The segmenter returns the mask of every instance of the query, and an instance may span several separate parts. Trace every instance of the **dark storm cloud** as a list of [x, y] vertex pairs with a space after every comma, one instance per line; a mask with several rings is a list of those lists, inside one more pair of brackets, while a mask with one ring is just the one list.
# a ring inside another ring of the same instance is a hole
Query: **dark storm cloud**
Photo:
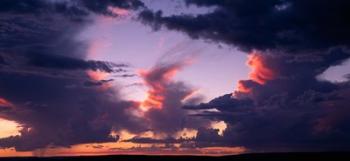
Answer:
[[317, 49], [325, 49], [332, 46], [345, 45], [349, 44], [350, 31], [348, 29], [350, 26], [348, 19], [350, 2], [345, 0], [337, 0], [333, 1], [321, 0], [302, 1], [300, 0], [269, 0], [265, 1], [255, 0], [243, 1], [237, 0], [227, 1], [221, 0], [217, 1], [207, 0], [186, 0], [186, 3], [201, 6], [214, 6], [217, 8], [211, 13], [193, 16], [191, 15], [179, 15], [164, 17], [161, 12], [144, 11], [140, 16], [143, 22], [152, 26], [156, 29], [162, 26], [172, 30], [183, 31], [193, 38], [202, 38], [234, 45], [244, 50], [257, 49], [259, 50], [272, 49], [295, 50], [308, 49], [312, 50]]
[[116, 64], [107, 62], [99, 61], [95, 61], [91, 60], [87, 61], [66, 57], [59, 56], [55, 56], [40, 54], [32, 54], [31, 56], [28, 64], [33, 66], [45, 68], [50, 68], [68, 70], [89, 70], [87, 69], [94, 70], [99, 70], [110, 73], [113, 72], [113, 68], [120, 66], [120, 64]]
[[[55, 1], [55, 3], [50, 1], [39, 1], [31, 2], [33, 1], [2, 1], [4, 6], [8, 5], [13, 6], [8, 8], [0, 10], [1, 15], [0, 22], [0, 53], [3, 62], [1, 70], [5, 72], [14, 72], [26, 74], [38, 74], [50, 76], [64, 76], [85, 75], [83, 70], [97, 70], [110, 73], [121, 72], [126, 72], [124, 68], [128, 65], [92, 60], [85, 60], [88, 44], [82, 41], [78, 41], [76, 37], [92, 20], [88, 15], [80, 15], [81, 21], [75, 21], [61, 11], [52, 10], [51, 5], [66, 4], [73, 1]], [[46, 10], [45, 15], [43, 12], [33, 15], [34, 11], [28, 11], [23, 9]]]
[[[246, 106], [250, 106], [254, 103], [249, 99], [241, 100], [232, 99], [232, 94], [227, 94], [225, 95], [224, 95], [214, 99], [207, 103], [200, 103], [199, 105], [193, 106], [190, 105], [182, 107], [185, 109], [189, 109], [193, 110], [198, 109], [198, 110], [203, 109], [211, 109], [215, 108], [221, 110], [219, 111], [231, 110], [233, 106], [234, 107], [241, 108], [246, 108]], [[235, 110], [237, 110], [236, 108]]]
[[[322, 0], [303, 1], [299, 0], [269, 0], [265, 1], [255, 0], [246, 1], [236, 0], [227, 1], [223, 0], [184, 0], [189, 5], [195, 5], [205, 7], [215, 7], [216, 9], [209, 13], [198, 15], [177, 15], [163, 16], [161, 11], [144, 10], [140, 15], [141, 21], [157, 30], [163, 27], [172, 30], [183, 32], [195, 39], [205, 39], [214, 42], [229, 44], [252, 55], [256, 52], [260, 53], [261, 64], [251, 64], [253, 72], [259, 72], [258, 68], [264, 68], [261, 73], [253, 73], [255, 77], [240, 81], [240, 85], [244, 87], [245, 91], [235, 91], [233, 97], [229, 94], [218, 97], [209, 102], [196, 105], [185, 105], [185, 109], [196, 111], [193, 116], [209, 118], [215, 120], [223, 120], [229, 125], [225, 131], [223, 137], [215, 141], [217, 145], [232, 146], [244, 146], [252, 150], [271, 151], [287, 151], [350, 150], [349, 111], [348, 100], [350, 89], [348, 81], [344, 83], [334, 83], [318, 80], [316, 77], [332, 66], [339, 65], [350, 57], [349, 45], [350, 41], [349, 1], [343, 0], [328, 1]], [[206, 140], [217, 137], [217, 133], [208, 131], [197, 139]], [[273, 74], [268, 79], [258, 82], [257, 78], [266, 73], [266, 69]]]
[[1, 55], [0, 57], [0, 64], [5, 64], [5, 61], [3, 57]]
[[54, 78], [31, 75], [6, 74], [1, 73], [1, 96], [14, 104], [14, 108], [1, 112], [0, 116], [5, 119], [14, 120], [21, 124], [24, 128], [21, 132], [21, 136], [16, 137], [14, 144], [4, 144], [9, 141], [8, 138], [1, 139], [0, 143], [1, 147], [14, 147], [20, 151], [31, 150], [39, 148], [44, 148], [48, 146], [69, 146], [73, 144], [96, 142], [100, 142], [117, 141], [109, 136], [112, 129], [117, 130], [126, 128], [131, 131], [138, 132], [142, 129], [142, 122], [129, 113], [135, 107], [135, 103], [125, 101], [118, 99], [118, 94], [110, 90], [106, 91], [102, 91], [92, 88], [86, 88], [79, 86], [70, 86], [78, 82], [74, 80], [65, 78]]
[[84, 82], [84, 85], [88, 87], [95, 86], [102, 86], [102, 85], [107, 83], [113, 81], [113, 79], [108, 79], [110, 80], [106, 80], [94, 81], [88, 81]]
[[109, 16], [118, 16], [110, 10], [110, 7], [117, 7], [125, 9], [135, 9], [145, 6], [142, 2], [138, 0], [101, 0], [97, 1], [85, 0], [29, 0], [2, 0], [0, 10], [2, 12], [9, 13], [32, 14], [36, 15], [41, 14], [61, 13], [68, 17], [71, 16], [70, 18], [74, 17], [77, 18], [82, 16], [86, 16], [93, 13], [97, 14], [101, 14]]
[[130, 112], [135, 108], [137, 103], [130, 101], [123, 101], [117, 90], [97, 88], [101, 85], [111, 80], [91, 80], [85, 71], [95, 71], [116, 74], [126, 74], [128, 65], [94, 60], [86, 60], [88, 43], [80, 41], [76, 37], [89, 23], [93, 22], [92, 15], [116, 16], [108, 7], [117, 7], [125, 9], [136, 9], [143, 6], [141, 2], [134, 0], [112, 0], [90, 1], [86, 0], [68, 1], [20, 0], [5, 0], [0, 2], [0, 97], [10, 103], [11, 107], [0, 111], [0, 117], [18, 122], [22, 126], [21, 135], [0, 139], [0, 147], [5, 148], [15, 147], [17, 151], [28, 151], [42, 148], [62, 146], [67, 147], [76, 144], [84, 143], [117, 141], [118, 137], [109, 137], [111, 130], [126, 129], [131, 132], [137, 133], [144, 130], [143, 123]]
[[87, 70], [100, 71], [108, 73], [118, 73], [122, 72], [122, 73], [126, 72], [128, 65], [124, 64], [118, 64], [110, 62], [91, 60], [86, 60], [64, 56], [59, 55], [41, 54], [35, 54], [37, 53], [29, 54], [10, 54], [0, 53], [0, 56], [3, 55], [2, 59], [1, 59], [3, 63], [1, 63], [2, 68], [8, 72], [23, 72], [27, 69], [29, 69], [32, 71], [37, 70], [37, 72], [41, 72], [43, 74], [47, 74], [51, 71], [57, 72], [72, 71], [85, 71]]
[[265, 84], [260, 84], [250, 80], [243, 81], [245, 86], [249, 87], [252, 90], [248, 93], [236, 91], [234, 97], [230, 94], [224, 95], [214, 99], [207, 103], [203, 103], [196, 106], [185, 106], [186, 109], [198, 110], [209, 109], [215, 109], [219, 112], [201, 112], [193, 116], [208, 118], [215, 120], [223, 120], [229, 124], [220, 143], [226, 145], [244, 146], [252, 150], [263, 151], [288, 151], [292, 150], [297, 151], [342, 150], [346, 150], [350, 149], [349, 124], [349, 108], [347, 107], [350, 90], [349, 82], [343, 83], [334, 83], [316, 80], [316, 76], [321, 73], [331, 65], [331, 59], [321, 59], [313, 62], [302, 60], [295, 61], [288, 55], [266, 56], [268, 63], [274, 67], [275, 71], [279, 73], [275, 79], [267, 81]]
[[335, 83], [321, 81], [315, 78], [331, 66], [337, 65], [350, 57], [349, 45], [350, 23], [348, 15], [350, 2], [343, 0], [326, 1], [272, 0], [231, 1], [187, 0], [186, 3], [200, 6], [217, 7], [213, 12], [195, 16], [191, 15], [163, 16], [161, 12], [144, 11], [140, 15], [140, 20], [158, 30], [161, 26], [186, 33], [193, 38], [200, 38], [218, 42], [223, 42], [249, 52], [256, 50], [260, 53], [266, 67], [274, 73], [273, 77], [261, 83], [253, 79], [242, 80], [241, 84], [251, 90], [247, 93], [240, 91], [234, 93], [235, 97], [228, 94], [198, 105], [186, 105], [185, 109], [193, 111], [192, 117], [188, 117], [189, 112], [181, 108], [183, 101], [193, 90], [184, 83], [168, 79], [182, 64], [170, 64], [157, 65], [145, 74], [143, 78], [153, 94], [161, 106], [162, 110], [153, 107], [145, 113], [147, 120], [134, 116], [133, 112], [139, 104], [131, 101], [124, 101], [117, 91], [98, 88], [111, 80], [92, 80], [85, 74], [86, 70], [93, 70], [119, 74], [114, 77], [128, 77], [133, 75], [120, 73], [126, 71], [126, 65], [86, 59], [87, 42], [77, 41], [76, 36], [93, 20], [91, 15], [116, 16], [109, 7], [118, 7], [126, 9], [135, 9], [142, 8], [143, 4], [136, 0], [102, 0], [98, 1], [82, 0], [71, 1], [17, 0], [2, 0], [0, 4], [0, 97], [11, 103], [11, 108], [0, 109], [0, 118], [18, 121], [23, 127], [21, 135], [0, 139], [0, 147], [14, 147], [19, 151], [31, 150], [53, 146], [69, 146], [82, 143], [99, 143], [119, 140], [108, 136], [111, 130], [117, 131], [123, 128], [134, 134], [148, 130], [172, 135], [185, 127], [194, 128], [208, 125], [208, 120], [224, 120], [228, 125], [222, 136], [218, 135], [218, 130], [199, 127], [197, 137], [190, 140], [190, 145], [184, 140], [171, 138], [160, 140], [149, 138], [135, 138], [128, 141], [138, 143], [180, 143], [184, 146], [198, 147], [219, 146], [244, 146], [254, 150], [270, 151], [297, 150], [350, 150], [349, 107], [350, 87], [349, 82]]

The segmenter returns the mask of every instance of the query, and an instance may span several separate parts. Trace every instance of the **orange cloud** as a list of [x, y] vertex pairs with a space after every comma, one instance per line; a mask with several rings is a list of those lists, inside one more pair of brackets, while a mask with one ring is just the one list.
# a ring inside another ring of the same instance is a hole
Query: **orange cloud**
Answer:
[[20, 130], [22, 129], [21, 125], [14, 121], [12, 121], [0, 118], [0, 138], [4, 138], [12, 136], [20, 135]]
[[251, 92], [251, 88], [247, 87], [243, 82], [241, 79], [240, 81], [238, 81], [236, 92], [245, 93], [250, 93]]
[[0, 149], [0, 157], [21, 157], [28, 156], [32, 156], [32, 152], [19, 152], [17, 151], [13, 148], [9, 148], [5, 149]]
[[0, 107], [9, 107], [13, 106], [12, 103], [11, 103], [5, 99], [0, 97]]
[[213, 121], [215, 122], [211, 122], [211, 127], [212, 129], [216, 129], [219, 130], [218, 133], [220, 136], [223, 136], [224, 132], [227, 128], [227, 124], [223, 121]]
[[146, 71], [148, 70], [142, 70], [139, 72], [140, 76], [144, 79], [145, 83], [146, 86], [150, 88], [147, 92], [147, 98], [142, 102], [140, 106], [141, 110], [146, 111], [147, 111], [151, 108], [161, 109], [163, 105], [163, 101], [165, 100], [164, 96], [165, 88], [165, 84], [166, 84], [174, 77], [177, 72], [177, 71], [182, 67], [178, 65], [174, 65], [166, 69], [158, 68], [157, 67], [153, 69]]
[[176, 74], [182, 67], [188, 63], [188, 62], [184, 61], [184, 62], [175, 63], [170, 65], [164, 66], [160, 65], [153, 68], [149, 70], [141, 70], [139, 71], [139, 75], [144, 79], [144, 83], [149, 89], [147, 92], [147, 96], [145, 100], [141, 103], [140, 107], [142, 111], [147, 111], [152, 108], [159, 109], [163, 108], [163, 103], [165, 99], [165, 94], [167, 90], [167, 86], [171, 81]]
[[265, 84], [266, 81], [271, 80], [275, 78], [275, 72], [269, 67], [268, 66], [265, 60], [263, 55], [255, 51], [249, 55], [248, 58], [247, 64], [251, 69], [249, 76], [250, 79], [260, 84]]
[[129, 10], [117, 7], [108, 7], [109, 11], [110, 11], [115, 14], [119, 16], [126, 16], [130, 14], [130, 11]]
[[[110, 73], [105, 72], [97, 70], [98, 71], [89, 70], [86, 72], [90, 79], [94, 81], [99, 81], [108, 79], [108, 78], [110, 75]], [[110, 89], [112, 86], [112, 84], [110, 82], [106, 82], [102, 84], [99, 89], [104, 90]]]
[[[276, 75], [276, 71], [269, 67], [266, 60], [266, 57], [260, 53], [256, 51], [254, 51], [248, 55], [248, 59], [246, 63], [249, 67], [251, 70], [251, 72], [249, 74], [249, 79], [252, 81], [257, 83], [261, 85], [265, 84], [267, 81], [275, 79]], [[237, 85], [235, 92], [242, 93], [250, 93], [252, 89], [245, 84], [243, 80], [240, 80]]]
[[[0, 138], [4, 138], [17, 135], [20, 135], [20, 130], [22, 129], [20, 124], [14, 121], [12, 121], [2, 118], [0, 118]], [[0, 107], [5, 107], [5, 108], [9, 107], [13, 107], [13, 104], [7, 100], [3, 98], [0, 97]]]
[[107, 78], [109, 75], [110, 74], [102, 71], [97, 71], [89, 70], [88, 69], [87, 74], [92, 80], [97, 81], [103, 80], [107, 79]]

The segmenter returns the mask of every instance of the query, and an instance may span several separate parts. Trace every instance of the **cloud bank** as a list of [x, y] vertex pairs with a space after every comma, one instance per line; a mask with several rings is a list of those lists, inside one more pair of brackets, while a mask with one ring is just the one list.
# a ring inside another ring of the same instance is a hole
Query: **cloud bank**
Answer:
[[9, 120], [15, 121], [23, 127], [19, 135], [0, 139], [0, 147], [5, 148], [13, 147], [18, 151], [28, 151], [50, 147], [68, 147], [72, 145], [86, 143], [114, 142], [118, 141], [118, 137], [110, 137], [111, 130], [127, 129], [136, 133], [143, 130], [143, 123], [128, 112], [135, 107], [137, 103], [130, 101], [123, 100], [117, 89], [110, 89], [100, 90], [99, 87], [113, 80], [95, 80], [89, 76], [87, 72], [107, 73], [111, 74], [116, 73], [123, 75], [130, 75], [127, 71], [128, 65], [94, 60], [87, 60], [88, 47], [86, 43], [76, 39], [77, 34], [93, 21], [93, 16], [119, 16], [111, 9], [118, 8], [128, 10], [135, 10], [143, 6], [141, 2], [134, 0], [103, 0], [98, 2], [83, 0], [74, 1], [14, 0], [5, 0], [0, 2], [0, 94], [1, 100], [0, 117]]
[[[118, 135], [111, 136], [111, 132], [117, 133], [124, 130], [137, 136], [125, 141], [136, 143], [163, 143], [174, 149], [173, 144], [178, 144], [182, 148], [244, 147], [254, 151], [303, 151], [350, 150], [350, 110], [348, 106], [350, 94], [350, 80], [336, 83], [318, 80], [317, 77], [330, 67], [341, 64], [350, 57], [349, 42], [350, 30], [349, 13], [350, 2], [343, 0], [335, 0], [331, 2], [325, 0], [303, 1], [293, 0], [239, 1], [184, 0], [189, 5], [215, 8], [212, 12], [203, 14], [163, 16], [161, 12], [148, 10], [139, 0], [107, 0], [95, 1], [83, 0], [71, 1], [17, 0], [2, 0], [0, 7], [0, 117], [21, 124], [22, 128], [19, 135], [0, 139], [0, 147], [5, 148], [15, 147], [16, 151], [28, 151], [51, 147], [69, 147], [76, 144], [113, 142], [120, 140]], [[158, 63], [150, 69], [139, 72], [144, 84], [147, 88], [147, 97], [143, 102], [125, 100], [117, 89], [111, 88], [108, 75], [117, 73], [121, 78], [135, 75], [128, 72], [129, 65], [88, 59], [88, 46], [85, 42], [76, 40], [77, 34], [93, 21], [93, 16], [122, 16], [130, 10], [141, 10], [139, 20], [156, 30], [165, 28], [182, 32], [194, 39], [204, 39], [216, 43], [225, 43], [246, 52], [248, 56], [247, 64], [251, 69], [247, 79], [239, 81], [232, 93], [224, 94], [206, 103], [186, 99], [195, 91], [186, 83], [174, 79], [175, 74], [187, 65], [186, 61], [173, 61], [165, 63]], [[224, 121], [226, 130], [210, 127], [211, 122]], [[188, 132], [193, 136], [188, 138], [180, 134]], [[148, 132], [152, 132], [152, 136], [144, 136]]]
[[316, 77], [332, 66], [338, 65], [350, 58], [349, 43], [349, 9], [350, 3], [344, 0], [328, 1], [320, 1], [276, 0], [261, 1], [257, 0], [243, 1], [236, 0], [228, 1], [194, 0], [184, 0], [189, 5], [195, 5], [205, 7], [217, 7], [213, 12], [199, 15], [183, 15], [163, 16], [161, 11], [144, 10], [139, 16], [139, 20], [157, 30], [164, 28], [185, 33], [192, 38], [209, 40], [213, 43], [226, 43], [248, 53], [248, 66], [252, 69], [248, 79], [239, 81], [237, 87], [232, 93], [220, 96], [207, 103], [184, 106], [185, 109], [200, 112], [192, 116], [219, 120], [223, 120], [229, 124], [223, 136], [208, 132], [201, 138], [218, 138], [213, 141], [225, 146], [243, 146], [256, 151], [308, 151], [331, 150], [350, 150], [349, 111], [347, 98], [350, 92], [349, 81], [338, 83], [334, 83], [318, 80]]

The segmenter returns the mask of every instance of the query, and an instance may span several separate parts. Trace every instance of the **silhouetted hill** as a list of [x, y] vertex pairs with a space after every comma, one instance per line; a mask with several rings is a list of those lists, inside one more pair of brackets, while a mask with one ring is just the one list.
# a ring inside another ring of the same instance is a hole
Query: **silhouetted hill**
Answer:
[[18, 157], [4, 158], [0, 158], [0, 161], [172, 161], [170, 160], [179, 161], [187, 161], [185, 160], [194, 161], [224, 161], [228, 160], [233, 161], [317, 161], [321, 160], [338, 161], [350, 161], [350, 152], [329, 152], [325, 153], [267, 153], [247, 154], [227, 156], [215, 157], [217, 156], [158, 156], [136, 155], [127, 155], [93, 156], [89, 156], [67, 157]]

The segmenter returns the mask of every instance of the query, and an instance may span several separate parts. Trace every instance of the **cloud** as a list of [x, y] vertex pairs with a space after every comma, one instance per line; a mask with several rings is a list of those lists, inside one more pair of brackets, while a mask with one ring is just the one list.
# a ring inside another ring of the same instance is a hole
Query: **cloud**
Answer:
[[54, 1], [44, 0], [29, 0], [25, 1], [21, 0], [3, 0], [1, 6], [0, 11], [7, 13], [20, 13], [38, 15], [50, 13], [59, 13], [64, 15], [70, 18], [77, 18], [87, 16], [91, 14], [99, 14], [109, 16], [117, 16], [121, 13], [114, 11], [118, 8], [120, 10], [133, 9], [137, 9], [144, 6], [143, 2], [136, 0], [101, 0], [97, 3], [93, 1], [86, 0], [66, 1], [58, 1], [52, 0]]
[[[145, 129], [141, 120], [132, 115], [130, 111], [136, 107], [136, 103], [121, 100], [117, 93], [110, 90], [100, 91], [94, 88], [87, 88], [78, 85], [72, 87], [72, 84], [78, 83], [74, 79], [58, 78], [51, 78], [33, 75], [1, 74], [1, 95], [9, 100], [14, 104], [14, 108], [9, 109], [5, 111], [1, 111], [0, 117], [10, 120], [14, 120], [22, 125], [23, 129], [20, 136], [2, 139], [0, 142], [1, 147], [14, 147], [19, 151], [25, 151], [40, 148], [45, 148], [48, 146], [68, 146], [83, 143], [118, 141], [108, 136], [112, 130], [127, 129], [132, 132], [137, 133]], [[13, 141], [8, 143], [9, 139]]]
[[[18, 122], [22, 128], [19, 135], [0, 139], [0, 148], [14, 148], [18, 151], [29, 151], [54, 147], [69, 147], [77, 144], [115, 142], [119, 139], [118, 135], [110, 135], [124, 130], [134, 135], [138, 135], [151, 129], [158, 135], [164, 133], [169, 136], [175, 135], [185, 127], [196, 127], [206, 122], [192, 121], [197, 119], [187, 117], [187, 111], [182, 109], [182, 101], [194, 90], [182, 82], [172, 80], [175, 73], [188, 63], [181, 61], [169, 63], [159, 63], [151, 69], [143, 72], [142, 76], [148, 89], [149, 97], [143, 102], [141, 107], [147, 107], [142, 116], [137, 115], [140, 110], [140, 103], [132, 101], [125, 100], [117, 88], [111, 88], [112, 76], [114, 79], [136, 76], [128, 71], [129, 65], [95, 60], [88, 60], [89, 48], [87, 43], [76, 39], [77, 34], [92, 22], [93, 14], [113, 17], [115, 10], [109, 11], [110, 7], [117, 7], [123, 9], [136, 9], [143, 6], [135, 0], [121, 1], [102, 1], [96, 2], [81, 0], [75, 2], [69, 1], [8, 1], [0, 2], [8, 7], [0, 9], [0, 14], [5, 15], [0, 17], [0, 61], [0, 96], [13, 104], [13, 108], [0, 111], [0, 117]], [[158, 101], [160, 105], [158, 109], [154, 102]]]
[[169, 136], [172, 136], [176, 134], [176, 132], [180, 131], [184, 128], [197, 128], [197, 126], [206, 125], [206, 120], [201, 123], [196, 119], [192, 118], [188, 118], [188, 114], [186, 110], [182, 109], [183, 103], [184, 100], [191, 95], [194, 91], [191, 87], [180, 81], [174, 81], [173, 78], [178, 71], [188, 64], [188, 60], [179, 60], [174, 62], [161, 63], [157, 64], [149, 70], [141, 71], [140, 74], [143, 79], [145, 84], [149, 89], [147, 92], [147, 98], [141, 103], [140, 108], [145, 111], [144, 116], [149, 121], [150, 129], [157, 133], [164, 133]]
[[11, 103], [5, 99], [0, 97], [0, 106], [1, 108], [5, 107], [9, 107], [13, 106], [12, 103]]
[[171, 145], [178, 144], [183, 148], [190, 148], [192, 149], [210, 147], [222, 147], [226, 146], [229, 147], [233, 147], [223, 136], [219, 135], [219, 129], [208, 128], [200, 127], [202, 128], [198, 128], [198, 132], [197, 133], [194, 137], [190, 138], [186, 138], [182, 136], [178, 138], [172, 136], [164, 137], [166, 138], [161, 138], [141, 137], [137, 136], [127, 140], [125, 140], [125, 142], [129, 142], [141, 144], [162, 144]]
[[228, 94], [218, 97], [207, 103], [202, 103], [195, 106], [185, 106], [184, 108], [196, 111], [214, 109], [218, 111], [214, 112], [201, 112], [193, 116], [207, 118], [214, 120], [223, 120], [229, 125], [223, 134], [222, 141], [217, 141], [222, 145], [226, 145], [243, 146], [254, 151], [308, 151], [331, 150], [345, 150], [350, 148], [348, 144], [350, 130], [346, 127], [349, 125], [348, 114], [348, 109], [342, 105], [350, 103], [346, 99], [350, 90], [349, 82], [343, 83], [334, 83], [316, 80], [316, 76], [321, 73], [320, 69], [326, 69], [323, 65], [331, 59], [324, 59], [313, 63], [301, 61], [290, 61], [293, 59], [283, 56], [263, 56], [266, 62], [271, 65], [274, 65], [278, 73], [275, 78], [267, 81], [263, 84], [259, 84], [252, 79], [243, 80], [244, 86], [250, 89], [250, 92], [240, 91], [235, 91], [234, 95]]
[[[344, 0], [337, 0], [330, 2], [324, 0], [312, 1], [277, 0], [263, 1], [256, 0], [246, 1], [234, 0], [230, 1], [186, 0], [185, 3], [215, 8], [212, 12], [203, 14], [163, 16], [162, 12], [154, 12], [147, 9], [140, 13], [139, 20], [155, 29], [165, 28], [183, 32], [195, 39], [205, 39], [213, 42], [229, 44], [248, 53], [248, 64], [252, 70], [248, 78], [239, 82], [238, 89], [231, 93], [220, 96], [206, 103], [195, 104], [198, 100], [185, 101], [195, 91], [184, 82], [174, 80], [174, 75], [188, 63], [182, 59], [168, 62], [159, 62], [152, 68], [144, 71], [140, 74], [148, 90], [146, 99], [142, 102], [127, 101], [118, 93], [118, 89], [105, 88], [99, 89], [112, 81], [108, 76], [121, 77], [135, 76], [127, 72], [127, 65], [94, 60], [87, 60], [89, 47], [86, 43], [76, 39], [76, 35], [92, 22], [94, 15], [107, 16], [122, 16], [131, 10], [144, 9], [142, 2], [135, 0], [102, 0], [98, 2], [86, 0], [69, 1], [19, 0], [2, 0], [0, 7], [0, 107], [10, 107], [0, 111], [0, 118], [17, 121], [22, 127], [19, 135], [0, 139], [0, 147], [5, 148], [15, 147], [17, 151], [26, 151], [51, 147], [68, 147], [76, 144], [113, 142], [119, 140], [118, 136], [110, 136], [111, 132], [126, 131], [136, 136], [129, 142], [179, 144], [184, 148], [234, 146], [245, 147], [257, 151], [287, 151], [349, 150], [350, 135], [348, 99], [350, 92], [349, 81], [335, 83], [317, 80], [317, 76], [321, 74], [328, 68], [341, 63], [350, 57], [349, 43], [350, 27], [348, 10], [350, 3]], [[176, 138], [177, 133], [186, 128], [197, 130], [196, 137], [190, 139]], [[212, 121], [224, 121], [226, 125], [225, 131], [209, 127]], [[163, 138], [145, 138], [140, 135], [150, 130]], [[181, 45], [173, 50], [181, 50]]]
[[275, 70], [274, 72], [272, 68], [269, 68], [264, 59], [264, 56], [260, 56], [262, 55], [258, 53], [251, 53], [249, 56], [247, 63], [248, 65], [252, 70], [250, 74], [249, 73], [249, 78], [254, 81], [260, 84], [264, 84], [266, 81], [274, 79], [275, 75]]
[[[148, 71], [140, 71], [140, 75], [144, 80], [146, 85], [150, 87], [150, 89], [148, 92], [148, 97], [142, 105], [146, 108], [162, 108], [166, 90], [168, 85], [171, 84], [173, 78], [178, 71], [179, 70], [185, 65], [183, 62], [175, 62], [177, 63], [169, 64], [164, 64], [155, 66], [154, 68]], [[190, 89], [187, 89], [183, 91], [188, 94], [190, 93]], [[185, 88], [187, 87], [182, 87]]]
[[89, 87], [90, 86], [103, 86], [103, 85], [112, 81], [114, 80], [112, 79], [108, 79], [110, 80], [106, 80], [94, 81], [88, 81], [84, 82], [84, 85]]
[[254, 0], [248, 1], [237, 1], [239, 0], [214, 2], [209, 0], [184, 0], [188, 4], [193, 4], [199, 6], [210, 7], [214, 6], [217, 9], [207, 14], [195, 15], [177, 15], [163, 16], [161, 12], [154, 12], [150, 10], [146, 10], [140, 14], [140, 18], [143, 22], [152, 26], [156, 29], [163, 26], [169, 29], [184, 32], [193, 38], [202, 38], [218, 42], [222, 42], [236, 46], [243, 50], [248, 50], [255, 49], [259, 50], [274, 49], [279, 49], [292, 51], [308, 49], [312, 50], [319, 49], [326, 49], [332, 46], [344, 45], [349, 44], [349, 30], [350, 24], [347, 20], [349, 2], [342, 0], [334, 1], [330, 3], [326, 0], [316, 1], [275, 0], [265, 1]]
[[151, 144], [165, 144], [163, 143], [167, 144], [170, 144], [181, 143], [185, 141], [187, 141], [182, 139], [169, 138], [163, 139], [159, 139], [143, 137], [135, 137], [128, 140], [125, 140], [125, 142], [141, 143], [144, 144], [150, 143]]
[[109, 62], [97, 61], [92, 60], [86, 61], [83, 60], [66, 57], [53, 55], [35, 54], [31, 54], [28, 64], [34, 66], [44, 68], [62, 69], [65, 70], [94, 70], [94, 71], [98, 70], [110, 73], [115, 71], [112, 69], [120, 66], [125, 67], [126, 65], [121, 64], [117, 64]]
[[0, 148], [14, 148], [18, 151], [28, 151], [50, 147], [69, 147], [76, 144], [111, 142], [117, 141], [119, 137], [111, 137], [110, 133], [114, 130], [126, 129], [131, 132], [136, 133], [146, 130], [143, 122], [129, 111], [138, 107], [136, 102], [123, 100], [117, 89], [98, 90], [100, 85], [110, 82], [108, 78], [101, 80], [95, 80], [88, 75], [86, 71], [91, 71], [114, 74], [127, 74], [126, 69], [129, 65], [95, 60], [87, 60], [88, 52], [88, 43], [76, 39], [77, 34], [93, 21], [93, 15], [119, 16], [109, 10], [109, 7], [118, 7], [122, 9], [132, 10], [142, 7], [142, 3], [136, 0], [103, 0], [99, 2], [82, 0], [75, 1], [13, 0], [0, 1], [0, 90], [1, 106], [8, 106], [11, 102], [11, 107], [0, 111], [0, 118], [16, 121], [21, 126], [20, 135], [0, 139]]
[[186, 4], [208, 7], [217, 7], [213, 12], [197, 15], [191, 15], [187, 14], [164, 16], [161, 11], [144, 10], [139, 16], [139, 20], [157, 30], [164, 28], [185, 33], [194, 39], [204, 39], [216, 43], [225, 43], [248, 53], [248, 64], [252, 69], [248, 79], [239, 81], [238, 87], [235, 92], [218, 97], [207, 103], [201, 103], [197, 105], [187, 105], [183, 107], [196, 113], [192, 116], [216, 120], [223, 120], [229, 125], [221, 137], [217, 137], [215, 132], [203, 132], [202, 141], [219, 138], [213, 142], [219, 145], [243, 146], [256, 151], [308, 151], [331, 150], [349, 150], [349, 130], [348, 109], [342, 105], [349, 104], [346, 98], [350, 90], [348, 81], [344, 83], [335, 83], [318, 80], [317, 77], [330, 67], [341, 63], [350, 58], [349, 45], [350, 26], [348, 12], [349, 2], [344, 0], [328, 1], [309, 1], [281, 0], [261, 1], [257, 0], [245, 1], [234, 0], [230, 1], [185, 0]]
[[111, 62], [100, 61], [92, 60], [86, 60], [79, 58], [74, 58], [66, 56], [57, 55], [41, 54], [26, 54], [16, 53], [11, 55], [4, 53], [0, 53], [0, 57], [2, 54], [4, 63], [0, 65], [2, 71], [11, 72], [24, 73], [28, 73], [51, 76], [59, 76], [60, 72], [61, 75], [71, 73], [78, 73], [84, 71], [99, 71], [107, 73], [125, 73], [129, 65], [123, 64], [118, 64]]

